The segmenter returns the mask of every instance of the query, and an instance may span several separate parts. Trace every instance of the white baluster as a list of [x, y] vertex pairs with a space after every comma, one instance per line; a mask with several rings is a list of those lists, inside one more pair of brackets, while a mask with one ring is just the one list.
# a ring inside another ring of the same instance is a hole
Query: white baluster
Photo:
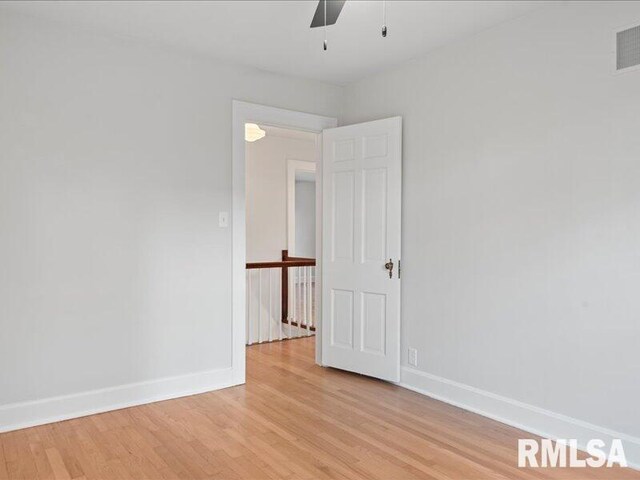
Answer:
[[[289, 297], [288, 302], [288, 314], [285, 320], [288, 325], [288, 335], [282, 320], [283, 313], [281, 300], [282, 290], [285, 286], [281, 280], [281, 268], [266, 269], [268, 285], [263, 287], [263, 269], [248, 269], [246, 273], [246, 345], [290, 338], [313, 335], [311, 328], [315, 326], [315, 268], [310, 266], [288, 268]], [[265, 336], [263, 331], [265, 327], [269, 329]], [[257, 293], [255, 286], [256, 276], [258, 284]], [[268, 295], [268, 300], [263, 298], [263, 293]], [[274, 272], [279, 278], [273, 279]], [[264, 323], [264, 315], [268, 316]], [[257, 316], [254, 309], [258, 308]], [[274, 333], [274, 320], [276, 324]]]
[[246, 285], [247, 285], [246, 289], [247, 293], [246, 306], [247, 310], [246, 311], [246, 344], [251, 346], [251, 284], [251, 271], [249, 268], [246, 272]]
[[300, 297], [302, 300], [300, 307], [301, 310], [300, 315], [300, 321], [298, 324], [298, 332], [300, 336], [304, 335], [304, 326], [307, 320], [305, 316], [307, 311], [307, 292], [305, 291], [304, 284], [306, 281], [307, 272], [305, 271], [304, 267], [300, 267]]
[[304, 325], [306, 327], [307, 323], [307, 319], [306, 315], [307, 311], [307, 291], [306, 287], [307, 275], [307, 271], [306, 267], [301, 267], [302, 281], [302, 285], [303, 297], [301, 318], [300, 325]]
[[277, 329], [278, 333], [278, 339], [281, 340], [283, 339], [282, 314], [282, 304], [281, 300], [282, 296], [282, 290], [281, 269], [277, 269], [276, 271], [277, 285], [281, 288], [276, 288], [277, 297], [276, 302], [276, 320], [278, 327]]
[[292, 328], [291, 324], [295, 311], [295, 291], [294, 272], [294, 268], [288, 268], [289, 296], [288, 322], [289, 331], [288, 335], [290, 339], [292, 336]]
[[258, 269], [258, 308], [259, 306], [258, 315], [258, 343], [262, 343], [262, 269]]
[[303, 295], [303, 289], [301, 284], [302, 276], [302, 272], [300, 267], [297, 267], [297, 279], [298, 297], [296, 313], [296, 318], [298, 326], [297, 329], [297, 336], [299, 337], [301, 336], [302, 318], [302, 314], [301, 307], [304, 300]]
[[271, 343], [272, 339], [272, 288], [271, 281], [272, 273], [272, 269], [267, 269], [268, 275], [268, 281], [269, 289], [268, 287], [269, 297], [268, 323], [269, 332], [268, 333], [268, 338]]
[[308, 298], [307, 313], [307, 335], [311, 335], [311, 327], [313, 322], [312, 311], [313, 296], [312, 283], [312, 267], [306, 267], [307, 271], [307, 294]]
[[308, 303], [308, 311], [307, 315], [308, 321], [308, 334], [311, 334], [311, 327], [313, 323], [312, 311], [313, 307], [313, 303], [312, 274], [312, 267], [307, 267], [308, 273], [308, 281], [307, 285], [309, 302]]
[[[297, 274], [296, 267], [292, 267], [289, 271], [290, 271], [291, 283], [292, 303], [292, 307], [290, 313], [290, 323], [292, 323], [296, 320], [296, 316], [297, 312], [296, 309], [297, 301], [297, 287], [296, 276]], [[294, 327], [291, 327], [290, 332], [292, 338], [295, 337], [295, 333]]]
[[[297, 267], [293, 267], [293, 291], [296, 292], [293, 301], [293, 321], [299, 324], [299, 311], [298, 305], [300, 302], [300, 290], [299, 286], [300, 280], [300, 269]], [[300, 332], [298, 327], [295, 327], [296, 334], [293, 336], [297, 337]]]

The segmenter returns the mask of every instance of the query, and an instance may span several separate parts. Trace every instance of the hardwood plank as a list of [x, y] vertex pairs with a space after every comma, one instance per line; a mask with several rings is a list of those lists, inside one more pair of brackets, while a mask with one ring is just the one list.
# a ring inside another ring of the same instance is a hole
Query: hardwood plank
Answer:
[[67, 469], [64, 462], [62, 457], [58, 449], [54, 448], [48, 448], [45, 452], [53, 473], [55, 480], [69, 480], [72, 478]]
[[384, 382], [314, 365], [314, 338], [303, 339], [256, 345], [247, 348], [247, 385], [214, 392], [111, 412], [0, 435], [0, 479], [74, 479], [99, 480], [144, 479], [365, 479], [378, 480], [401, 479], [479, 479], [557, 480], [568, 479], [640, 479], [640, 472], [627, 469], [517, 469], [517, 439], [536, 436]]

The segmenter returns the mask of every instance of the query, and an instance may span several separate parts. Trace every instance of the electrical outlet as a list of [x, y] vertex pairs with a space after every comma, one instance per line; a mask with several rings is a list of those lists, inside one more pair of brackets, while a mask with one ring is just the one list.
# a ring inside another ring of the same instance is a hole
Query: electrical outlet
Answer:
[[417, 367], [417, 361], [418, 363], [417, 356], [417, 349], [409, 347], [408, 350], [408, 364], [411, 366]]

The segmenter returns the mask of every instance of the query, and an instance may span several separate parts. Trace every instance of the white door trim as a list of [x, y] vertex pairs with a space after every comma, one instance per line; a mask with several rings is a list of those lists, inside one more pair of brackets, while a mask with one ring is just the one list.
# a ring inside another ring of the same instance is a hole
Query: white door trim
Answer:
[[[316, 173], [316, 162], [293, 159], [288, 159], [287, 164], [287, 247], [290, 256], [298, 256], [295, 251], [295, 229], [296, 225], [295, 218], [295, 176], [297, 171]], [[318, 142], [316, 142], [316, 151], [319, 147]], [[318, 184], [316, 179], [316, 194]]]
[[[320, 134], [325, 129], [337, 126], [337, 118], [322, 116], [233, 100], [232, 105], [232, 363], [233, 379], [236, 384], [245, 383], [246, 361], [245, 340], [246, 330], [245, 326], [246, 306], [246, 239], [245, 172], [245, 153], [244, 124], [248, 122], [296, 129]], [[317, 260], [316, 277], [321, 278], [321, 261], [322, 245], [321, 238], [316, 243], [316, 256]], [[321, 363], [321, 325], [319, 321], [316, 336], [316, 362]], [[321, 141], [317, 141], [318, 176], [321, 177]], [[320, 288], [316, 288], [317, 318], [321, 318], [320, 305], [321, 305]], [[321, 218], [321, 201], [316, 203], [316, 226]], [[317, 228], [316, 237], [321, 236], [321, 228]]]

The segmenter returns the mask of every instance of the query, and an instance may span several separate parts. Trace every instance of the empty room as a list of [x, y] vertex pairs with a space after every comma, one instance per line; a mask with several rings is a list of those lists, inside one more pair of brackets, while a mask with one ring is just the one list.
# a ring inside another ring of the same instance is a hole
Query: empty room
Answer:
[[369, 480], [640, 480], [640, 1], [480, 0], [338, 0], [134, 1], [0, 0], [0, 480], [364, 479]]

